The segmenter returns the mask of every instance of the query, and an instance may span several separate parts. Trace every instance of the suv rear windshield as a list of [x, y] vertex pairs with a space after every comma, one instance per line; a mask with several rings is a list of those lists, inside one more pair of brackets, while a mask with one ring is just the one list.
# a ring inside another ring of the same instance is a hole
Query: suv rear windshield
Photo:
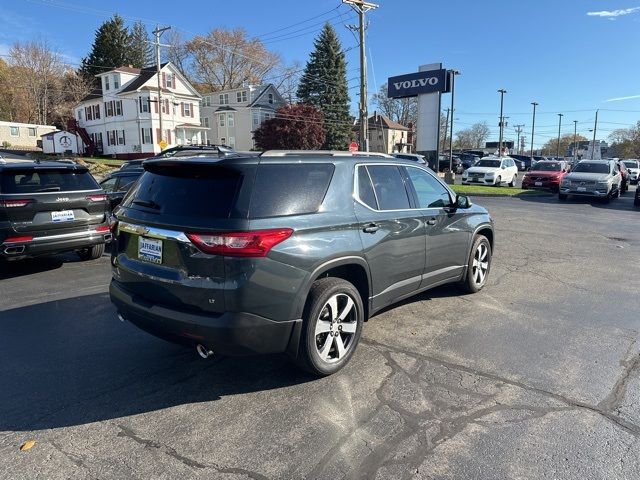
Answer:
[[39, 169], [28, 168], [30, 169], [7, 169], [0, 173], [0, 194], [26, 194], [50, 192], [64, 192], [90, 190], [96, 190], [100, 189], [98, 184], [88, 171], [84, 170], [37, 168]]
[[[149, 165], [132, 192], [123, 203], [124, 207], [178, 217], [218, 219], [229, 218], [260, 218], [311, 213], [318, 211], [326, 193], [334, 171], [334, 164], [262, 164], [256, 169], [254, 165], [236, 166], [232, 169], [221, 166]], [[250, 195], [248, 210], [245, 204]]]

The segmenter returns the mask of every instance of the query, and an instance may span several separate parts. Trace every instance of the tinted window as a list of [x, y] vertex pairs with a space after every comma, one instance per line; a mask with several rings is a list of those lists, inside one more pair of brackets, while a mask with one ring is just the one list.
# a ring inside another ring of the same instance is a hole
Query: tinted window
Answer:
[[130, 189], [133, 183], [138, 179], [140, 175], [126, 175], [128, 176], [123, 176], [119, 177], [119, 181], [118, 188], [119, 191], [124, 191]]
[[536, 164], [535, 163], [534, 170], [539, 171], [561, 171], [562, 169], [562, 164], [557, 162], [540, 162]]
[[358, 169], [358, 195], [361, 201], [373, 209], [377, 209], [378, 208], [374, 192], [366, 167], [360, 166]]
[[228, 218], [243, 177], [240, 172], [223, 168], [189, 168], [183, 165], [160, 168], [154, 167], [152, 172], [147, 172], [143, 174], [139, 181], [123, 203], [125, 207], [181, 217], [191, 217]]
[[258, 168], [251, 198], [249, 217], [254, 218], [312, 213], [318, 211], [323, 200], [334, 172], [334, 165], [325, 163], [317, 164], [304, 163], [306, 164], [261, 164]]
[[367, 167], [372, 180], [379, 205], [379, 210], [391, 210], [406, 209], [410, 208], [409, 199], [398, 167], [394, 166], [372, 165]]
[[449, 194], [445, 187], [431, 175], [424, 171], [416, 168], [407, 168], [406, 170], [412, 183], [417, 195], [420, 208], [433, 208], [449, 206], [451, 202]]
[[114, 177], [105, 180], [100, 183], [100, 185], [106, 193], [107, 192], [113, 192], [115, 188], [115, 186], [117, 179], [118, 178]]
[[94, 179], [88, 171], [53, 169], [31, 169], [17, 170], [11, 169], [3, 171], [0, 177], [0, 193], [10, 194], [11, 193], [30, 193], [64, 191], [70, 191], [93, 190], [100, 188]]
[[605, 174], [610, 172], [610, 168], [608, 164], [604, 163], [597, 163], [579, 162], [572, 171], [575, 172], [594, 173]]
[[638, 168], [638, 163], [634, 161], [625, 161], [624, 164], [627, 168], [634, 168], [632, 169]]

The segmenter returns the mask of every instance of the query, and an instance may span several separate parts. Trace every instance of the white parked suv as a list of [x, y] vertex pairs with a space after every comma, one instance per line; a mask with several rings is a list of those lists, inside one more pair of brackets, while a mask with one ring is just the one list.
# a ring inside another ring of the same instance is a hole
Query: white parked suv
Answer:
[[635, 159], [622, 160], [629, 173], [629, 180], [631, 184], [638, 184], [640, 179], [640, 161]]
[[516, 164], [512, 158], [508, 157], [489, 156], [483, 158], [462, 174], [462, 185], [476, 184], [500, 186], [502, 183], [506, 183], [511, 187], [515, 186], [518, 174], [518, 169]]

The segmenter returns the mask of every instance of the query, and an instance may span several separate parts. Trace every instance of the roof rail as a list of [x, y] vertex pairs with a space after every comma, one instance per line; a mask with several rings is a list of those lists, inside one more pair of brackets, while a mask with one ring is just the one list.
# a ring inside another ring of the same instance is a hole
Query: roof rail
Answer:
[[269, 150], [262, 153], [260, 156], [265, 157], [276, 157], [299, 156], [320, 156], [343, 157], [362, 157], [385, 158], [395, 158], [392, 156], [384, 153], [374, 152], [352, 152], [346, 151], [324, 150]]

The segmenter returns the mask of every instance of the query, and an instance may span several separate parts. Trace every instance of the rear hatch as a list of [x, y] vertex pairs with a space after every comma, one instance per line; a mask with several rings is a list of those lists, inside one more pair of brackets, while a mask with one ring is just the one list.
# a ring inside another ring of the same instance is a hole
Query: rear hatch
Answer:
[[107, 204], [106, 196], [94, 179], [85, 167], [75, 165], [31, 166], [4, 168], [0, 173], [0, 206], [9, 221], [12, 228], [18, 233], [31, 233], [35, 236], [45, 236], [84, 230], [89, 226], [106, 222]]
[[221, 313], [225, 311], [224, 299], [225, 265], [224, 256], [208, 254], [197, 248], [187, 235], [241, 231], [246, 230], [248, 225], [247, 216], [250, 188], [242, 188], [253, 183], [257, 160], [239, 159], [232, 163], [202, 158], [187, 160], [152, 160], [145, 163], [145, 172], [116, 212], [118, 219], [114, 279], [140, 303], [158, 304], [173, 308], [210, 313]]

